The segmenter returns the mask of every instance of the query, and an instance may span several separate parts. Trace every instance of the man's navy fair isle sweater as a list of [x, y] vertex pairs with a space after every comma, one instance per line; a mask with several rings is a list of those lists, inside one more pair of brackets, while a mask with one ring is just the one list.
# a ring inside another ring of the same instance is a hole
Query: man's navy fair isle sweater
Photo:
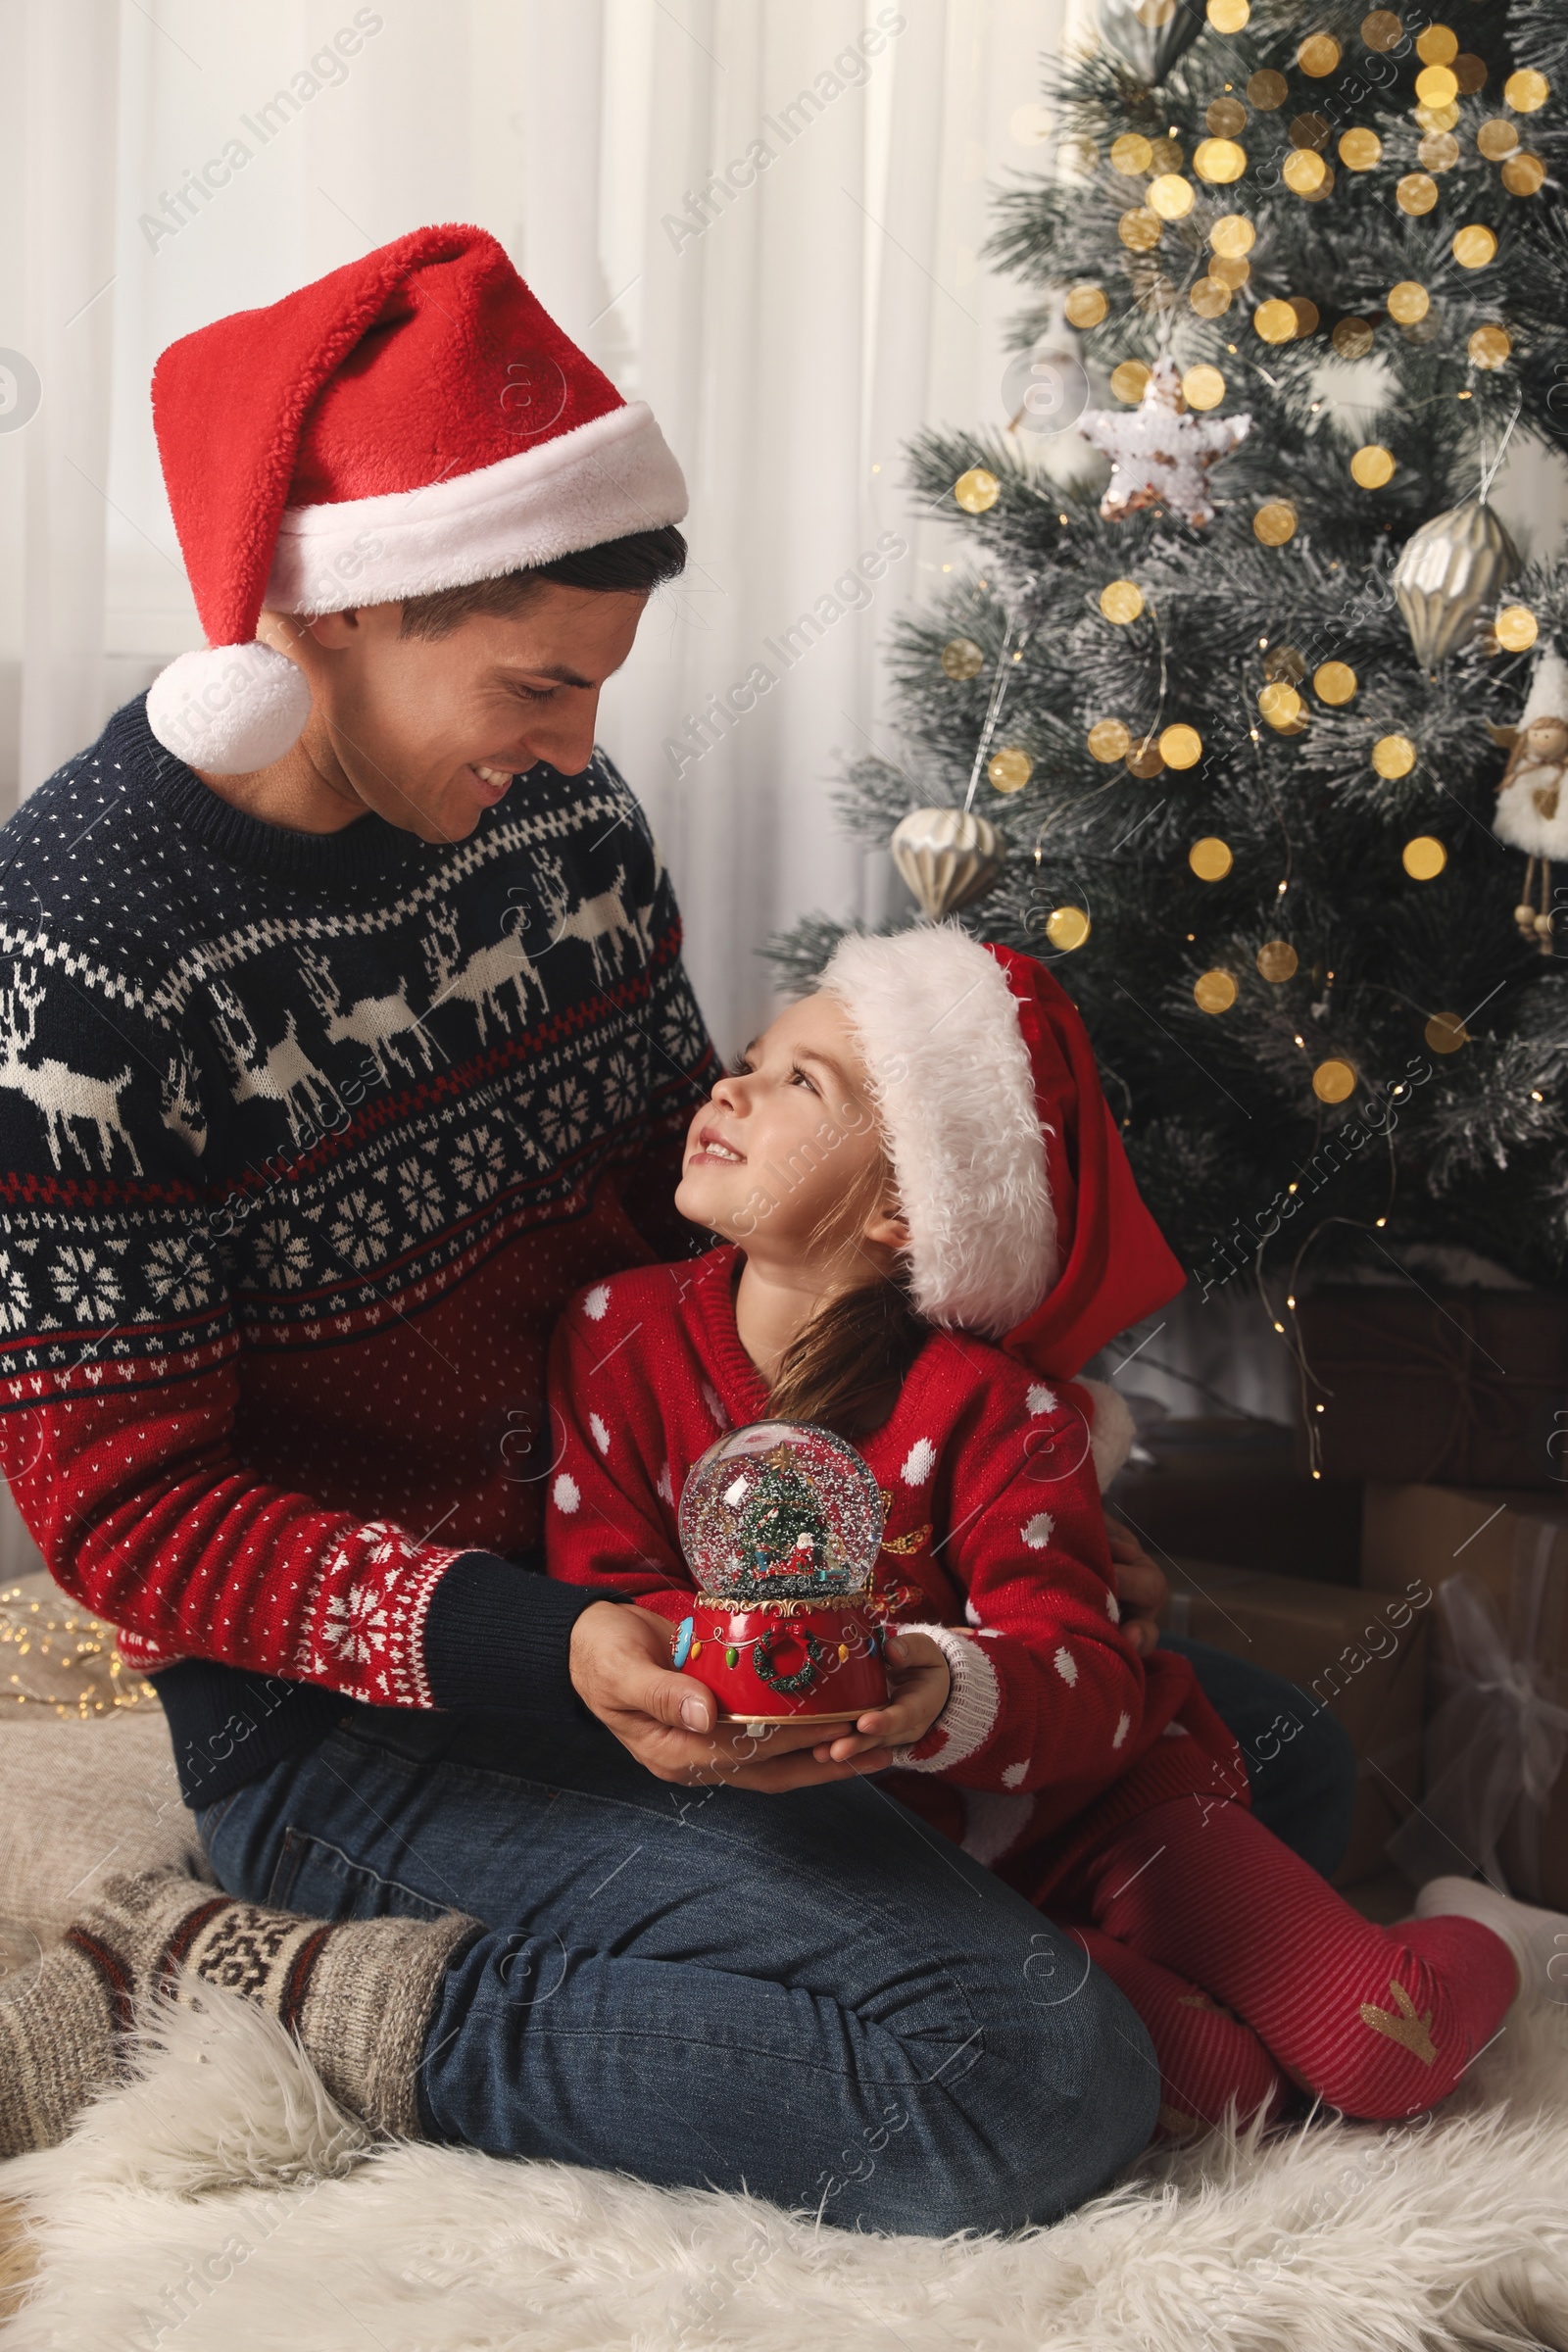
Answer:
[[711, 1050], [680, 963], [678, 915], [643, 812], [603, 751], [574, 778], [536, 766], [457, 845], [428, 845], [371, 813], [328, 836], [271, 827], [236, 809], [156, 744], [139, 700], [26, 802], [0, 836], [0, 1467], [57, 1583], [116, 1627], [128, 1664], [158, 1677], [187, 1801], [205, 1805], [341, 1715], [348, 1699], [408, 1708], [500, 1707], [547, 1717], [579, 1710], [565, 1667], [571, 1625], [592, 1598], [526, 1569], [555, 1447], [543, 1399], [545, 1344], [562, 1302], [587, 1280], [694, 1247], [670, 1206], [684, 1129], [711, 1072]]

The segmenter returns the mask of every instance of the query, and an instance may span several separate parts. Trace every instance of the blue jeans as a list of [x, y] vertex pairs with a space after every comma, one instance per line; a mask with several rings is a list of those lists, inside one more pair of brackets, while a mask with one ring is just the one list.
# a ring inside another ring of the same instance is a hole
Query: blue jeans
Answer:
[[[649, 1777], [599, 1725], [544, 1736], [507, 1716], [413, 1714], [355, 1705], [333, 1732], [196, 1816], [219, 1881], [232, 1893], [328, 1919], [471, 1911], [490, 1931], [449, 1969], [425, 2043], [417, 2091], [427, 2133], [489, 2151], [626, 2170], [656, 2183], [741, 2187], [841, 2226], [929, 2233], [1051, 2222], [1104, 2185], [1147, 2142], [1155, 2121], [1159, 2077], [1145, 2028], [1119, 1992], [1060, 1931], [869, 1781], [777, 1795], [668, 1786]], [[1300, 1692], [1229, 1658], [1214, 1689], [1206, 1645], [1184, 1648], [1245, 1745]], [[1279, 1751], [1294, 1764], [1308, 1753], [1299, 1738]]]
[[1159, 1644], [1190, 1658], [1205, 1694], [1244, 1749], [1255, 1817], [1325, 1878], [1331, 1878], [1345, 1854], [1349, 1837], [1358, 1777], [1354, 1749], [1342, 1725], [1313, 1697], [1295, 1684], [1205, 1643], [1162, 1633]]
[[490, 1930], [449, 1968], [424, 2046], [417, 2090], [427, 2134], [493, 2152], [625, 2170], [655, 2183], [742, 2188], [840, 2226], [933, 2234], [1051, 2222], [1102, 2187], [1145, 2145], [1155, 2124], [1159, 2076], [1146, 2030], [1123, 1996], [1063, 1933], [876, 1786], [863, 1780], [778, 1795], [660, 1784], [595, 1723], [549, 1737], [502, 1715], [424, 1715], [354, 1706], [332, 1732], [197, 1816], [219, 1882], [232, 1893], [329, 1919], [475, 1913]]

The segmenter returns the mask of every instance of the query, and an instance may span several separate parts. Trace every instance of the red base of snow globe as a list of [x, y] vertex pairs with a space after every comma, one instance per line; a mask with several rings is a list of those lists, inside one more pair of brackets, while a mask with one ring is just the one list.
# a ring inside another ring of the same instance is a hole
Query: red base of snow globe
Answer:
[[672, 1652], [673, 1667], [701, 1681], [718, 1699], [721, 1721], [776, 1724], [804, 1719], [849, 1723], [865, 1711], [888, 1703], [882, 1623], [846, 1599], [820, 1606], [802, 1600], [739, 1607], [724, 1599], [699, 1593], [690, 1616], [676, 1629]]

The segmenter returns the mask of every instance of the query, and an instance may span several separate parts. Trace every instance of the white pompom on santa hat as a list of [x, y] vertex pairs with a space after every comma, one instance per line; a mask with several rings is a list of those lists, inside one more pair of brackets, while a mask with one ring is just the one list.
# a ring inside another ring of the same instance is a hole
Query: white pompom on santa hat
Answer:
[[147, 718], [158, 741], [193, 768], [219, 774], [249, 774], [285, 755], [304, 729], [312, 699], [302, 670], [255, 637], [263, 608], [308, 616], [475, 584], [617, 538], [680, 521], [689, 510], [685, 481], [646, 401], [627, 401], [547, 315], [493, 237], [474, 226], [447, 225], [416, 230], [268, 307], [219, 319], [168, 348], [153, 373], [154, 420], [174, 521], [209, 648], [180, 656], [150, 688]]

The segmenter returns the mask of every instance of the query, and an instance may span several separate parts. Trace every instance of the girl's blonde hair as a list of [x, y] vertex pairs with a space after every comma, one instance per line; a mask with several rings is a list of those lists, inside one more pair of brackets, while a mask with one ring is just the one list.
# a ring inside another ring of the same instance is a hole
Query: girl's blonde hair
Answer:
[[[914, 1310], [902, 1269], [892, 1273], [866, 1257], [863, 1278], [827, 1298], [783, 1355], [769, 1397], [769, 1415], [782, 1420], [816, 1423], [852, 1439], [858, 1430], [887, 1416], [881, 1408], [887, 1391], [902, 1385], [932, 1329]], [[893, 1188], [893, 1169], [882, 1153], [816, 1225], [808, 1241], [810, 1249], [839, 1238], [848, 1244]]]

